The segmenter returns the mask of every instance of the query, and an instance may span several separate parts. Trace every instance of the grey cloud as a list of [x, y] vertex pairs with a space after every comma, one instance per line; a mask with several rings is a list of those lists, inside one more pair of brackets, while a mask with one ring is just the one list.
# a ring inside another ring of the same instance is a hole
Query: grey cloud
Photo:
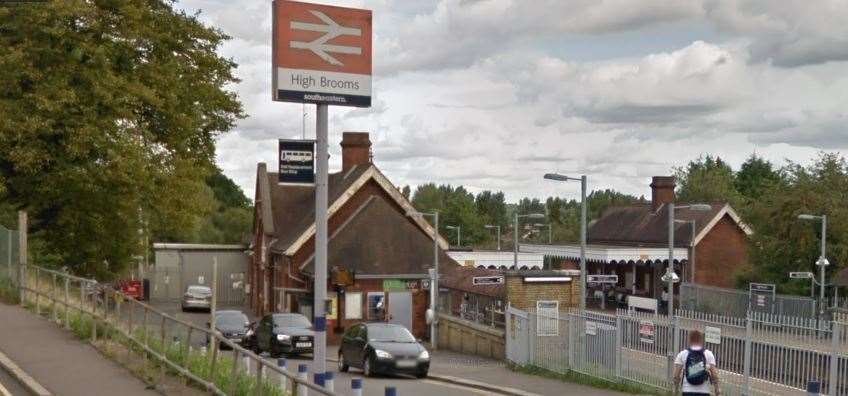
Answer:
[[650, 105], [623, 104], [618, 105], [580, 109], [573, 111], [566, 115], [578, 115], [586, 118], [593, 123], [657, 124], [664, 124], [675, 123], [706, 115], [720, 110], [722, 106], [718, 104], [688, 104]]

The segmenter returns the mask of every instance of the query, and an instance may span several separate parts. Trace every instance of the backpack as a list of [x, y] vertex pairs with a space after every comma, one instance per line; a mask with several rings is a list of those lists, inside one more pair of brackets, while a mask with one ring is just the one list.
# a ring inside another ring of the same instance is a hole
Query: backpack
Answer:
[[703, 349], [699, 349], [695, 350], [689, 347], [687, 357], [685, 362], [684, 373], [686, 381], [692, 385], [701, 385], [709, 378], [709, 374], [707, 370], [705, 354]]

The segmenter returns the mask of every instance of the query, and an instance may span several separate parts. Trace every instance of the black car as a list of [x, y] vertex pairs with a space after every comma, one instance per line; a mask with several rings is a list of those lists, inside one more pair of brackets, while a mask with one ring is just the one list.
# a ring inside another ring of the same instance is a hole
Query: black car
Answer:
[[275, 313], [264, 316], [255, 326], [252, 345], [257, 353], [267, 352], [273, 356], [279, 356], [283, 354], [293, 354], [312, 353], [314, 344], [314, 333], [311, 322], [304, 315], [296, 313]]
[[[238, 344], [242, 344], [249, 336], [249, 327], [250, 323], [247, 316], [243, 312], [236, 310], [222, 310], [215, 312], [215, 326], [222, 336]], [[221, 342], [220, 347], [226, 347], [227, 344]], [[209, 342], [209, 338], [207, 334], [207, 345]]]
[[406, 328], [400, 325], [384, 323], [362, 323], [350, 327], [344, 334], [339, 352], [339, 371], [346, 372], [351, 367], [361, 368], [366, 376], [371, 376], [377, 373], [393, 374], [397, 373], [414, 375], [419, 378], [425, 378], [428, 373], [430, 362], [429, 353], [420, 342], [416, 340]]

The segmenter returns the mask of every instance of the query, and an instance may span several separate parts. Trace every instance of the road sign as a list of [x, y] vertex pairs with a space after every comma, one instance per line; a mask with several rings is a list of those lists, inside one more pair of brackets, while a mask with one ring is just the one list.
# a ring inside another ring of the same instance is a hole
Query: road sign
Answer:
[[608, 284], [618, 284], [618, 275], [587, 275], [587, 283]]
[[484, 276], [482, 277], [472, 277], [472, 285], [487, 285], [504, 284], [504, 276]]
[[272, 81], [274, 100], [303, 103], [321, 103], [347, 106], [370, 107], [371, 100], [372, 48], [372, 14], [370, 10], [347, 8], [283, 0], [274, 0], [273, 5]]
[[790, 278], [795, 279], [812, 279], [814, 276], [814, 274], [810, 272], [790, 272]]
[[278, 174], [278, 182], [282, 184], [314, 184], [315, 178], [315, 142], [311, 140], [292, 140], [280, 139], [278, 146], [279, 161]]

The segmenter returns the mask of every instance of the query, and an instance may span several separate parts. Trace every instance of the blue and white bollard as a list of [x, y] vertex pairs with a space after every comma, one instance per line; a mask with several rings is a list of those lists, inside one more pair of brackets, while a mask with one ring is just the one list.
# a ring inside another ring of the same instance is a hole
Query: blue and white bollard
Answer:
[[386, 388], [385, 386], [385, 396], [397, 396], [397, 392], [396, 388], [391, 386], [387, 386]]
[[821, 382], [817, 381], [808, 381], [806, 389], [807, 393], [807, 395], [812, 396], [817, 396], [821, 394]]
[[[284, 374], [280, 374], [280, 386], [283, 394], [286, 394], [287, 386], [287, 378]], [[285, 371], [286, 369], [286, 359], [284, 358], [278, 358], [277, 360], [277, 364], [279, 368]]]
[[362, 396], [363, 379], [361, 378], [352, 378], [351, 381], [352, 396]]
[[334, 391], [334, 375], [332, 371], [329, 371], [325, 373], [324, 378], [324, 387], [329, 391]]
[[320, 387], [324, 387], [325, 383], [325, 373], [314, 373], [313, 376], [313, 383], [318, 386]]
[[[306, 364], [298, 364], [298, 378], [304, 382], [304, 383], [308, 382], [308, 368]], [[307, 396], [308, 389], [304, 386], [298, 386], [298, 396]]]

